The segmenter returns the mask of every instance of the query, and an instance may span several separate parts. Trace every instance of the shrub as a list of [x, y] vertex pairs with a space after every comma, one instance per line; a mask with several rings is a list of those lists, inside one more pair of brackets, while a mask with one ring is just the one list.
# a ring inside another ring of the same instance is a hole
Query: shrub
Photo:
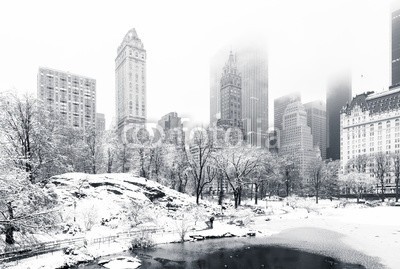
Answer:
[[154, 246], [154, 242], [150, 236], [146, 234], [142, 235], [141, 235], [133, 239], [131, 242], [130, 250], [137, 249], [146, 249], [150, 248]]

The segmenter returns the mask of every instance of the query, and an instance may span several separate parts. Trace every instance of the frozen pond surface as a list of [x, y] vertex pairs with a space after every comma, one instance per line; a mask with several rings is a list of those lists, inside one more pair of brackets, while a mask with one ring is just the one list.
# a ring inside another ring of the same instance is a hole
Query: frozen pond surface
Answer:
[[[132, 256], [137, 256], [142, 262], [141, 268], [153, 269], [158, 268], [207, 268], [211, 269], [218, 268], [239, 268], [302, 269], [341, 269], [382, 268], [376, 258], [367, 256], [357, 251], [351, 249], [341, 242], [339, 235], [326, 230], [310, 228], [301, 228], [287, 231], [271, 237], [247, 238], [237, 238], [217, 239], [194, 242], [187, 242], [183, 244], [170, 244], [160, 245], [150, 250], [137, 250]], [[91, 268], [104, 268], [104, 267], [93, 264], [80, 267]], [[122, 255], [128, 256], [129, 252]]]

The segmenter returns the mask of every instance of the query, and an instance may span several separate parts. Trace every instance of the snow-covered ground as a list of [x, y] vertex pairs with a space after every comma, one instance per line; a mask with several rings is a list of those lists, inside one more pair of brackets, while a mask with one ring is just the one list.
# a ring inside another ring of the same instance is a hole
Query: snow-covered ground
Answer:
[[[66, 174], [55, 177], [52, 181], [57, 190], [60, 200], [65, 206], [62, 213], [66, 228], [56, 234], [48, 235], [40, 235], [40, 240], [85, 236], [89, 243], [87, 247], [80, 250], [78, 257], [86, 255], [92, 258], [122, 252], [128, 248], [129, 240], [119, 240], [105, 244], [91, 243], [94, 238], [113, 235], [132, 229], [132, 213], [132, 200], [139, 204], [139, 226], [163, 228], [151, 236], [155, 243], [177, 242], [181, 239], [178, 230], [187, 229], [185, 240], [191, 240], [190, 236], [220, 237], [229, 235], [244, 236], [250, 232], [255, 232], [257, 237], [267, 236], [272, 239], [278, 237], [289, 245], [309, 251], [321, 253], [350, 262], [358, 259], [358, 253], [370, 256], [389, 268], [399, 268], [400, 257], [397, 253], [400, 246], [400, 207], [392, 207], [385, 205], [370, 207], [366, 205], [351, 203], [345, 200], [321, 200], [317, 206], [314, 199], [293, 198], [278, 200], [259, 201], [259, 205], [255, 206], [252, 201], [236, 210], [231, 206], [224, 210], [224, 218], [214, 220], [214, 229], [206, 229], [205, 223], [213, 213], [220, 213], [222, 209], [213, 203], [202, 200], [202, 205], [196, 207], [194, 198], [169, 189], [155, 182], [125, 174], [85, 175], [87, 174]], [[7, 268], [56, 268], [63, 265], [71, 256], [59, 252], [51, 253], [3, 265]], [[94, 224], [90, 231], [85, 230], [85, 217], [89, 212], [93, 212]], [[120, 259], [113, 264], [125, 262], [138, 262]], [[366, 260], [365, 265], [375, 264]], [[241, 221], [245, 226], [237, 226]], [[101, 219], [107, 220], [101, 225]]]

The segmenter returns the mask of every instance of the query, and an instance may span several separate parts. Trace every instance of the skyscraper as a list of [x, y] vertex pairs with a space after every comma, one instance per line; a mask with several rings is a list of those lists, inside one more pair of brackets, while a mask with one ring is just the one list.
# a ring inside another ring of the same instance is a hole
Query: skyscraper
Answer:
[[225, 65], [223, 69], [222, 75], [220, 83], [221, 87], [220, 92], [221, 118], [217, 122], [217, 126], [228, 127], [236, 127], [241, 129], [243, 128], [242, 115], [242, 92], [241, 85], [242, 87], [241, 77], [238, 71], [236, 63], [236, 58], [231, 51], [229, 55], [229, 58]]
[[347, 72], [332, 78], [328, 86], [326, 96], [327, 129], [328, 134], [327, 149], [327, 159], [338, 160], [340, 159], [340, 112], [343, 107], [344, 106], [351, 101], [352, 93], [352, 85], [351, 76], [349, 72]]
[[102, 113], [96, 113], [96, 131], [100, 133], [105, 131], [105, 115]]
[[145, 123], [146, 119], [146, 51], [134, 28], [126, 34], [121, 44], [117, 50], [117, 56], [115, 60], [115, 74], [116, 96], [116, 117], [118, 129], [120, 130], [125, 126], [131, 124], [137, 126], [141, 126]]
[[96, 117], [96, 80], [91, 78], [53, 69], [40, 67], [37, 76], [37, 96], [47, 111], [53, 112], [58, 114], [62, 123], [85, 130], [95, 127]]
[[284, 113], [285, 110], [288, 104], [299, 101], [301, 102], [301, 96], [299, 92], [295, 92], [279, 97], [274, 100], [274, 125], [275, 129], [282, 130], [283, 117]]
[[320, 150], [322, 159], [326, 159], [327, 138], [326, 117], [326, 106], [324, 102], [320, 101], [315, 101], [304, 104], [307, 114], [307, 124], [311, 129], [311, 133], [313, 137], [313, 143], [314, 147], [318, 146], [319, 150]]
[[392, 12], [392, 23], [391, 42], [392, 48], [391, 52], [392, 70], [392, 85], [396, 85], [400, 84], [400, 7], [396, 7], [398, 8]]
[[[266, 48], [252, 45], [239, 45], [235, 53], [237, 69], [241, 76], [242, 82], [242, 100], [241, 104], [242, 114], [241, 118], [243, 119], [244, 125], [243, 127], [250, 145], [263, 145], [263, 138], [267, 136], [268, 124], [268, 65]], [[215, 125], [217, 120], [221, 118], [221, 113], [219, 104], [221, 103], [220, 81], [221, 77], [221, 70], [225, 61], [226, 50], [222, 50], [213, 57], [210, 70], [210, 124]]]
[[282, 125], [280, 154], [292, 156], [297, 159], [301, 175], [305, 178], [308, 174], [312, 159], [316, 156], [316, 152], [314, 150], [311, 132], [311, 128], [307, 124], [307, 112], [299, 100], [288, 104], [283, 114], [283, 121]]
[[242, 118], [244, 122], [244, 131], [245, 131], [248, 143], [253, 146], [262, 146], [264, 147], [268, 137], [268, 59], [266, 49], [267, 48], [250, 46], [246, 46], [238, 50], [238, 68], [242, 78]]

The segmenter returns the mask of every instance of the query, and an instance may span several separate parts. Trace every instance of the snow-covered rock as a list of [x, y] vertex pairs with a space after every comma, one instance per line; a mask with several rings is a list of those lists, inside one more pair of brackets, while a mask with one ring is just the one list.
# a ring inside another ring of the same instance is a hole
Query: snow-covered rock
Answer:
[[[141, 216], [146, 215], [150, 215], [155, 216], [154, 212], [157, 212], [159, 221], [165, 215], [169, 213], [171, 206], [179, 209], [193, 206], [195, 203], [195, 199], [189, 195], [183, 194], [162, 185], [154, 181], [143, 178], [133, 176], [132, 174], [99, 174], [95, 175], [80, 173], [68, 173], [52, 177], [49, 181], [48, 187], [54, 187], [60, 202], [64, 207], [62, 212], [63, 218], [66, 222], [64, 232], [74, 234], [78, 232], [77, 225], [84, 231], [89, 230], [96, 234], [92, 237], [107, 235], [110, 234], [110, 230], [114, 230], [118, 228], [123, 231], [130, 229], [133, 223], [130, 218], [132, 217], [132, 202], [136, 203]], [[75, 227], [72, 231], [69, 227]]]

